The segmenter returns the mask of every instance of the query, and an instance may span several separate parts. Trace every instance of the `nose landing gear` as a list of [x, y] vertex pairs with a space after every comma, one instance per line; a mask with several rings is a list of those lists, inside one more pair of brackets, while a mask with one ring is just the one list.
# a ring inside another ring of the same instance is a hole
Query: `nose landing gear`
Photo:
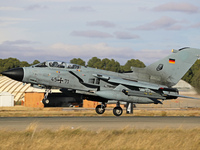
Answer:
[[51, 93], [51, 88], [49, 88], [45, 90], [45, 95], [43, 101], [42, 99], [42, 103], [45, 105], [48, 105], [50, 101], [47, 99], [49, 93]]

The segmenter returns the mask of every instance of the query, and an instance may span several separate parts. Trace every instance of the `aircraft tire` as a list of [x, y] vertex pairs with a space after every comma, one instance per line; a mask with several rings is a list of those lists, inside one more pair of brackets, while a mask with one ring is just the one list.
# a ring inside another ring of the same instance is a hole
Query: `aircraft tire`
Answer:
[[97, 105], [95, 111], [96, 109], [96, 113], [99, 114], [103, 114], [105, 111], [105, 106]]
[[50, 101], [47, 99], [43, 99], [42, 102], [44, 105], [48, 105]]
[[115, 107], [113, 110], [113, 114], [116, 116], [121, 116], [123, 112], [123, 109], [120, 107]]

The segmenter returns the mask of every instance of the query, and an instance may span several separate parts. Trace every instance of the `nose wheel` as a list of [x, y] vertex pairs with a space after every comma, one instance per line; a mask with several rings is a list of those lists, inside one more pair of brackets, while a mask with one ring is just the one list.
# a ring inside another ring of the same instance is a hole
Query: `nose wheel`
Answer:
[[48, 105], [50, 101], [47, 99], [43, 99], [42, 102], [44, 105]]
[[44, 100], [43, 98], [42, 102], [44, 105], [48, 105], [50, 102], [47, 97], [48, 97], [48, 94], [51, 93], [51, 88], [47, 88], [45, 91]]

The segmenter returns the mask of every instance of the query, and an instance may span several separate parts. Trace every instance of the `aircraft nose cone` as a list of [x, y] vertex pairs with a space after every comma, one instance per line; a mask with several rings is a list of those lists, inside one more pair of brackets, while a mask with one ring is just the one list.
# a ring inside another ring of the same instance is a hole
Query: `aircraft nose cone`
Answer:
[[18, 81], [22, 81], [24, 76], [24, 72], [23, 68], [13, 68], [15, 69], [11, 69], [3, 72], [1, 74], [6, 76], [10, 78]]

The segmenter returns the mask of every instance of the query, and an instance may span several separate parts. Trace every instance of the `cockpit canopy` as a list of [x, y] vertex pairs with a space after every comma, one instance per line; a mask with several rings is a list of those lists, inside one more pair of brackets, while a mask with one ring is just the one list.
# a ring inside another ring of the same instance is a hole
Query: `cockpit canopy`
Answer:
[[60, 61], [45, 61], [47, 62], [43, 62], [35, 65], [34, 67], [46, 67], [55, 68], [59, 68], [74, 69], [80, 69], [81, 67], [81, 66], [74, 64], [64, 62]]

